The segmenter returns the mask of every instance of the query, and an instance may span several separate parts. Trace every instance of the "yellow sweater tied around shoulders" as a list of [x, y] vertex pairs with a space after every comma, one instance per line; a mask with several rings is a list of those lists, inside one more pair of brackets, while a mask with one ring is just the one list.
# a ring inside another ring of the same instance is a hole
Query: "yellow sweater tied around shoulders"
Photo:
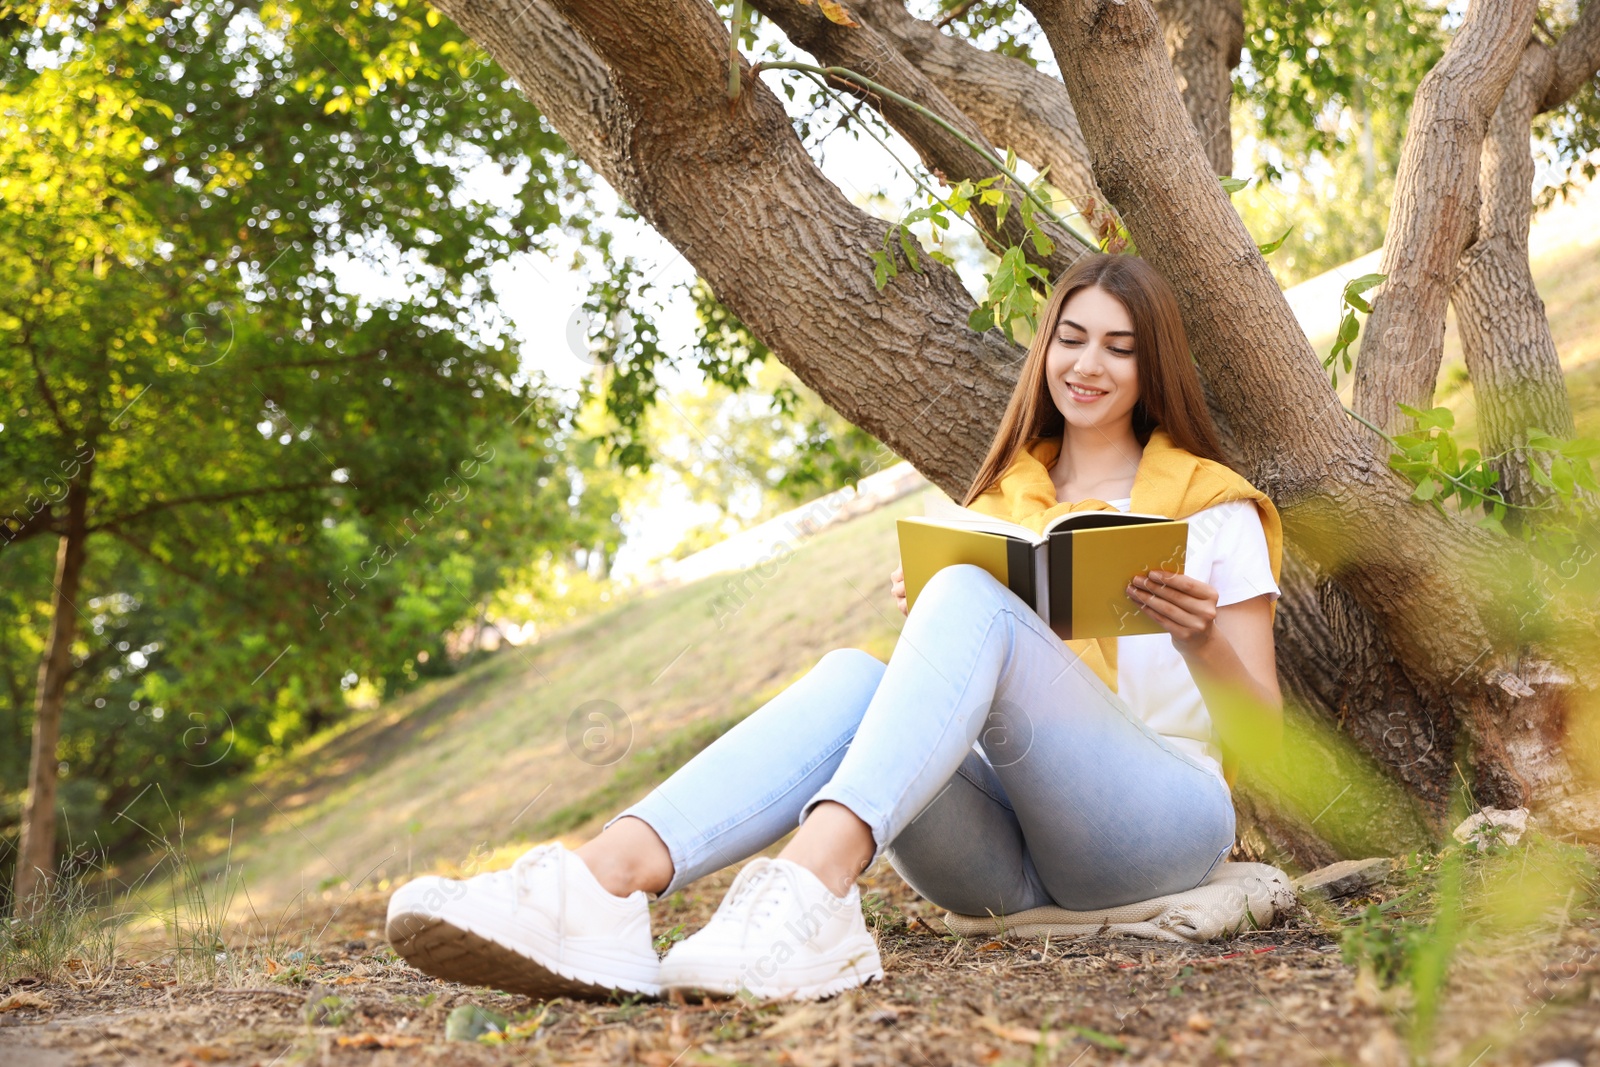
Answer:
[[[1262, 520], [1274, 582], [1279, 581], [1282, 549], [1282, 523], [1272, 499], [1231, 468], [1178, 447], [1164, 429], [1156, 427], [1144, 448], [1131, 491], [1130, 511], [1183, 519], [1209, 507], [1237, 499], [1255, 500]], [[1061, 438], [1045, 437], [1028, 442], [995, 484], [968, 505], [974, 510], [1021, 524], [1038, 534], [1049, 521], [1065, 513], [1092, 510], [1119, 510], [1102, 500], [1092, 498], [1074, 502], [1059, 502], [1051, 471], [1059, 455]], [[1117, 688], [1116, 637], [1066, 640], [1066, 644], [1115, 692]]]

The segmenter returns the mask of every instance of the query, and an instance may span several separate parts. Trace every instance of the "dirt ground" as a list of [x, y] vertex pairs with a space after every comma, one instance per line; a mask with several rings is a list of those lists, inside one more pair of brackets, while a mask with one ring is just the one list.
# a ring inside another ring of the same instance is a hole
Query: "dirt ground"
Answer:
[[[530, 1001], [524, 998], [427, 979], [394, 956], [380, 935], [386, 896], [356, 894], [329, 907], [322, 936], [278, 960], [265, 955], [227, 981], [194, 977], [193, 962], [124, 959], [96, 974], [83, 964], [57, 982], [25, 977], [0, 984], [0, 1064], [197, 1067], [201, 1065], [582, 1064], [640, 1063], [657, 1067], [702, 1064], [878, 1065], [1184, 1063], [1372, 1065], [1600, 1063], [1600, 922], [1562, 925], [1545, 938], [1458, 956], [1423, 1057], [1409, 1056], [1405, 1034], [1418, 1013], [1391, 990], [1382, 990], [1342, 960], [1334, 922], [1385, 894], [1302, 909], [1271, 927], [1205, 946], [1102, 938], [1003, 942], [958, 939], [945, 932], [939, 910], [918, 898], [882, 863], [864, 880], [887, 971], [885, 981], [815, 1004]], [[729, 870], [655, 906], [655, 932], [697, 928], [712, 912], [733, 874]], [[445, 1024], [453, 1008], [484, 1005], [525, 1024], [500, 1044], [445, 1039]]]

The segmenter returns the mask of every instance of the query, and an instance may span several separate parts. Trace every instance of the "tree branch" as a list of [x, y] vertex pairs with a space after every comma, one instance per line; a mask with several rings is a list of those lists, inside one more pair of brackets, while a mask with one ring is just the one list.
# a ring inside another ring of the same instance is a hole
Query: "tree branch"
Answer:
[[1392, 433], [1410, 429], [1413, 421], [1398, 410], [1397, 403], [1430, 408], [1442, 353], [1445, 314], [1459, 259], [1476, 223], [1480, 158], [1489, 122], [1528, 45], [1537, 0], [1474, 0], [1443, 58], [1422, 80], [1413, 105], [1396, 180], [1396, 189], [1380, 270], [1388, 278], [1378, 289], [1363, 332], [1353, 391], [1354, 409]]
[[1595, 76], [1600, 69], [1600, 0], [1587, 0], [1573, 24], [1563, 35], [1553, 49], [1554, 70], [1539, 105], [1539, 111], [1548, 111], [1563, 104], [1585, 83]]
[[88, 527], [88, 532], [113, 531], [131, 524], [152, 514], [196, 503], [217, 503], [276, 494], [296, 492], [327, 487], [327, 482], [317, 481], [274, 486], [265, 486], [226, 492], [201, 494], [159, 501], [138, 510], [100, 522], [95, 522]]
[[1231, 175], [1233, 171], [1230, 107], [1233, 90], [1231, 72], [1240, 62], [1244, 33], [1242, 0], [1153, 0], [1163, 27], [1167, 49], [1172, 61], [1180, 93], [1215, 174]]
[[44, 400], [61, 435], [64, 443], [70, 446], [75, 443], [74, 435], [67, 425], [45, 375], [30, 334], [25, 332], [21, 342], [29, 354], [30, 362], [35, 374], [36, 383]]
[[1014, 57], [984, 50], [962, 39], [944, 34], [931, 23], [914, 17], [905, 9], [904, 0], [860, 0], [851, 6], [887, 40], [980, 128], [989, 144], [1008, 146], [1037, 168], [1049, 167], [1048, 182], [1080, 204], [1091, 198], [1105, 202], [1093, 179], [1088, 152], [1073, 104], [1063, 84]]
[[[1479, 183], [1481, 203], [1472, 244], [1463, 253], [1452, 291], [1464, 358], [1478, 406], [1480, 449], [1499, 476], [1495, 489], [1509, 504], [1555, 507], [1555, 493], [1532, 476], [1530, 460], [1541, 463], [1548, 474], [1549, 460], [1527, 449], [1529, 428], [1536, 426], [1558, 437], [1571, 437], [1575, 427], [1567, 387], [1547, 314], [1530, 270], [1528, 244], [1535, 170], [1530, 144], [1531, 123], [1538, 112], [1560, 106], [1600, 65], [1600, 3], [1590, 2], [1553, 48], [1537, 40], [1529, 43], [1493, 114], [1483, 145]], [[1513, 526], [1526, 520], [1514, 511], [1506, 519]], [[1580, 507], [1592, 509], [1595, 502], [1580, 494]]]
[[[942, 117], [947, 126], [890, 95], [872, 93], [870, 89], [848, 82], [845, 90], [870, 101], [917, 152], [926, 168], [953, 183], [964, 179], [981, 180], [993, 173], [992, 164], [982, 154], [996, 155], [980, 128], [888, 41], [868, 24], [848, 28], [830, 20], [814, 5], [792, 0], [752, 0], [752, 4], [782, 29], [794, 44], [812, 53], [822, 64], [847, 68]], [[1009, 246], [1021, 246], [1029, 259], [1043, 265], [1054, 278], [1083, 255], [1082, 239], [1043, 219], [1039, 223], [1055, 244], [1051, 256], [1037, 255], [1018, 212], [1008, 212], [1004, 224], [996, 225], [996, 208], [974, 202], [986, 242], [997, 255]]]
[[[571, 28], [541, 35], [517, 30], [525, 5], [507, 0], [442, 0], [440, 7], [486, 48], [544, 110], [542, 67], [571, 65], [549, 49], [569, 47], [574, 32], [591, 63], [614, 72], [602, 130], [581, 136], [603, 154], [589, 161], [645, 219], [690, 261], [723, 303], [836, 411], [904, 457], [949, 493], [963, 492], [992, 439], [994, 420], [1009, 396], [1022, 353], [996, 329], [978, 335], [965, 326], [975, 303], [954, 271], [927, 260], [913, 271], [908, 264], [881, 292], [873, 282], [871, 253], [884, 249], [890, 226], [853, 205], [807, 156], [782, 105], [740, 59], [742, 92], [731, 104], [725, 92], [729, 35], [713, 8], [702, 0], [534, 1], [525, 19], [554, 17]], [[573, 122], [595, 122], [591, 107], [555, 97], [551, 96]], [[820, 302], [849, 314], [818, 313]]]
[[61, 533], [60, 528], [53, 513], [51, 504], [47, 503], [40, 511], [33, 514], [13, 529], [4, 524], [10, 516], [0, 515], [0, 537], [4, 538], [6, 545], [13, 544], [43, 533]]

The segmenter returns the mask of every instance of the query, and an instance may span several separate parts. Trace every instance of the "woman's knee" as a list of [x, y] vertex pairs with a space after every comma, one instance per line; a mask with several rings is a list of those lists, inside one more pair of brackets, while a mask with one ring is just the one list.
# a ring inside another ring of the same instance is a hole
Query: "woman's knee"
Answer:
[[998, 602], [1007, 591], [1006, 587], [990, 573], [975, 564], [962, 563], [942, 568], [931, 577], [920, 592], [914, 610], [923, 613], [942, 610], [945, 606], [968, 615], [986, 601]]
[[886, 663], [860, 648], [836, 648], [824, 654], [812, 670], [827, 673], [830, 677], [839, 677], [874, 691], [886, 668]]

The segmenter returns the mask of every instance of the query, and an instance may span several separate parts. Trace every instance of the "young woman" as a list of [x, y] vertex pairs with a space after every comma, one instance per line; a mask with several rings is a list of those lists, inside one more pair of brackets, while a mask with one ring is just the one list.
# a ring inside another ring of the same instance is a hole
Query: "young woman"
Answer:
[[[922, 897], [958, 914], [1004, 914], [1049, 904], [1076, 910], [1098, 909], [1197, 887], [1231, 851], [1236, 821], [1219, 745], [1275, 744], [1282, 723], [1272, 635], [1282, 531], [1271, 501], [1225, 464], [1169, 287], [1142, 259], [1090, 255], [1059, 279], [996, 436], [964, 503], [1038, 528], [1063, 510], [1120, 508], [1189, 519], [1185, 572], [1135, 577], [1126, 594], [1165, 633], [1064, 643], [1009, 589], [975, 565], [945, 567], [924, 586], [887, 664], [855, 648], [827, 652], [811, 671], [735, 727], [574, 852], [556, 843], [532, 848], [509, 869], [464, 880], [420, 877], [393, 894], [386, 931], [397, 951], [426, 973], [540, 997], [682, 990], [776, 998], [820, 998], [882, 976], [880, 956], [863, 918], [855, 879], [881, 854]], [[757, 858], [743, 867], [708, 925], [656, 958], [647, 901], [762, 851], [799, 825], [777, 859]], [[896, 568], [890, 590], [905, 612], [903, 574]], [[1236, 710], [1214, 730], [1207, 706]]]

